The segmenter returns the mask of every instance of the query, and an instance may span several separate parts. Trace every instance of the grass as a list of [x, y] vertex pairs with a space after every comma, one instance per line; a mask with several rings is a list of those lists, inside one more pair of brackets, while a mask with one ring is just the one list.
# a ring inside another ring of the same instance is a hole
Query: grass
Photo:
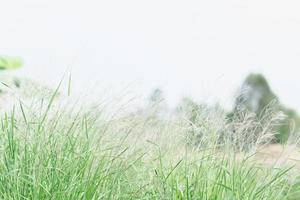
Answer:
[[[82, 199], [90, 200], [96, 199], [167, 199], [232, 200], [236, 199], [251, 200], [272, 200], [297, 199], [297, 186], [291, 177], [295, 177], [295, 172], [293, 168], [285, 167], [279, 168], [262, 166], [250, 160], [251, 152], [241, 160], [237, 160], [237, 153], [234, 148], [235, 143], [227, 140], [222, 143], [209, 137], [201, 142], [204, 146], [195, 147], [188, 144], [186, 135], [190, 132], [190, 124], [179, 119], [175, 120], [158, 119], [151, 117], [145, 117], [137, 114], [116, 116], [106, 114], [101, 106], [85, 107], [74, 106], [70, 104], [60, 104], [55, 101], [56, 92], [48, 101], [44, 100], [29, 106], [24, 103], [16, 104], [12, 111], [2, 115], [0, 131], [0, 199], [10, 200], [33, 199], [75, 200]], [[201, 130], [202, 134], [211, 136], [218, 132], [213, 123], [219, 120], [215, 117], [205, 122], [205, 129], [199, 125], [192, 127], [194, 131]], [[249, 126], [244, 121], [240, 126]], [[223, 125], [217, 129], [228, 129]], [[247, 127], [240, 129], [245, 132]]]

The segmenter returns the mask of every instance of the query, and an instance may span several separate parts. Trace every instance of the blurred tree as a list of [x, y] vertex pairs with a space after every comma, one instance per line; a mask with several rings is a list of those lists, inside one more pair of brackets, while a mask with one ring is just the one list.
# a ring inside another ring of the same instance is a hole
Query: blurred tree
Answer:
[[237, 97], [235, 101], [235, 105], [234, 109], [235, 111], [240, 110], [246, 110], [250, 111], [254, 113], [258, 116], [262, 115], [265, 108], [271, 104], [272, 102], [275, 104], [279, 103], [278, 100], [277, 96], [273, 93], [267, 81], [263, 75], [259, 74], [250, 74], [245, 80], [240, 89], [238, 93]]
[[155, 88], [157, 89], [153, 90], [149, 97], [149, 103], [153, 105], [154, 105], [158, 104], [164, 100], [164, 96], [163, 91], [159, 88]]
[[204, 105], [201, 105], [196, 102], [192, 99], [188, 97], [184, 97], [179, 103], [176, 109], [177, 113], [179, 113], [185, 119], [188, 124], [188, 128], [187, 132], [188, 134], [186, 135], [187, 143], [196, 146], [200, 145], [201, 141], [203, 137], [203, 133], [202, 130], [201, 130], [196, 127], [202, 126], [203, 121], [202, 119], [202, 115], [204, 112]]
[[222, 136], [222, 126], [226, 123], [225, 118], [225, 112], [222, 107], [218, 104], [213, 105], [201, 104], [196, 102], [192, 99], [188, 97], [184, 97], [180, 102], [176, 109], [179, 114], [184, 117], [185, 121], [187, 122], [188, 132], [186, 139], [188, 144], [199, 147], [204, 147], [212, 142], [218, 142]]
[[195, 123], [198, 115], [201, 111], [201, 106], [197, 104], [194, 100], [188, 97], [184, 97], [180, 102], [176, 109], [178, 113], [182, 114], [182, 115], [190, 121], [190, 123]]
[[166, 113], [167, 115], [167, 105], [165, 101], [164, 92], [159, 88], [155, 88], [150, 94], [148, 100], [148, 107], [146, 111], [146, 114], [152, 117], [163, 117]]
[[256, 116], [259, 120], [268, 114], [269, 110], [267, 109], [270, 107], [277, 112], [282, 112], [285, 116], [275, 128], [278, 133], [274, 136], [276, 137], [274, 141], [284, 143], [288, 138], [291, 132], [291, 125], [293, 122], [295, 131], [299, 129], [300, 125], [300, 119], [296, 111], [287, 108], [281, 104], [277, 96], [273, 92], [264, 76], [261, 74], [250, 74], [245, 80], [240, 89], [236, 98], [234, 107], [233, 112], [228, 115], [230, 120], [236, 113], [247, 111], [249, 111], [256, 114]]
[[285, 115], [286, 116], [282, 121], [279, 127], [278, 133], [279, 132], [280, 134], [276, 137], [277, 139], [276, 143], [277, 142], [286, 142], [288, 139], [290, 134], [296, 132], [298, 132], [300, 129], [300, 118], [296, 111], [292, 109], [281, 106], [280, 109]]

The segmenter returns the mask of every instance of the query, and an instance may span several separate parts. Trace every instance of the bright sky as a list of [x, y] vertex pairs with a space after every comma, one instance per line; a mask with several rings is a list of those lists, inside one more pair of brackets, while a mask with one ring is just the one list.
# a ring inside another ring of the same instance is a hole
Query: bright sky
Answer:
[[285, 104], [300, 110], [300, 84], [298, 84], [300, 71], [300, 0], [146, 0], [11, 0], [1, 2], [0, 21], [0, 55], [20, 56], [25, 60], [25, 65], [20, 74], [50, 85], [57, 84], [66, 70], [72, 68], [73, 85], [78, 91], [97, 82], [97, 88], [114, 88], [121, 90], [129, 85], [138, 94], [146, 94], [156, 87], [161, 87], [165, 92], [170, 104], [174, 105], [183, 95], [188, 95], [200, 100], [211, 102], [219, 99], [225, 106], [231, 103], [234, 91], [249, 72], [261, 72], [265, 74], [274, 90]]

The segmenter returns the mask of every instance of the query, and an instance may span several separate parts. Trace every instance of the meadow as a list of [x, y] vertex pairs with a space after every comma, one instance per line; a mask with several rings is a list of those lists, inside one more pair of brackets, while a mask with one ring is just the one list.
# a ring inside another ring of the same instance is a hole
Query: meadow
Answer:
[[[112, 113], [107, 112], [105, 104], [93, 104], [89, 105], [59, 100], [58, 89], [50, 94], [28, 101], [17, 99], [8, 110], [2, 111], [0, 131], [0, 199], [10, 200], [27, 199], [84, 200], [101, 199], [167, 199], [232, 200], [236, 199], [245, 200], [294, 200], [299, 199], [300, 189], [297, 164], [279, 163], [275, 161], [267, 164], [257, 161], [256, 157], [262, 148], [268, 148], [273, 134], [272, 127], [276, 122], [278, 116], [269, 112], [266, 118], [270, 121], [269, 126], [260, 127], [258, 123], [249, 115], [243, 115], [242, 120], [225, 123], [226, 117], [219, 111], [200, 114], [196, 123], [192, 123], [183, 117], [166, 117], [162, 118], [137, 112], [128, 113], [118, 109]], [[289, 146], [297, 146], [297, 138], [291, 138]], [[250, 131], [258, 132], [254, 138], [246, 134]]]

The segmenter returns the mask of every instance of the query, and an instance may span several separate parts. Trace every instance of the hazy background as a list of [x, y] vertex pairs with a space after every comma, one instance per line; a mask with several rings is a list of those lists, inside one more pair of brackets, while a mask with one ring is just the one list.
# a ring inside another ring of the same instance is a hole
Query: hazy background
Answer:
[[300, 86], [299, 82], [300, 52], [300, 2], [296, 0], [211, 0], [207, 1], [191, 0], [153, 0], [149, 1], [141, 0], [109, 0], [105, 1], [97, 0], [12, 0], [2, 1], [0, 15], [0, 55], [21, 56], [24, 60], [24, 67], [17, 73], [52, 86], [58, 83], [66, 71], [72, 71], [73, 81], [73, 86], [77, 92], [97, 82], [97, 87], [99, 91], [105, 88], [120, 90], [128, 86], [138, 94], [146, 95], [156, 87], [161, 87], [166, 93], [169, 103], [173, 106], [184, 95], [189, 95], [197, 99], [212, 102], [219, 100], [226, 106], [230, 106], [234, 92], [248, 73], [253, 72], [262, 72], [269, 81], [275, 93], [279, 96], [283, 103], [300, 111]]

